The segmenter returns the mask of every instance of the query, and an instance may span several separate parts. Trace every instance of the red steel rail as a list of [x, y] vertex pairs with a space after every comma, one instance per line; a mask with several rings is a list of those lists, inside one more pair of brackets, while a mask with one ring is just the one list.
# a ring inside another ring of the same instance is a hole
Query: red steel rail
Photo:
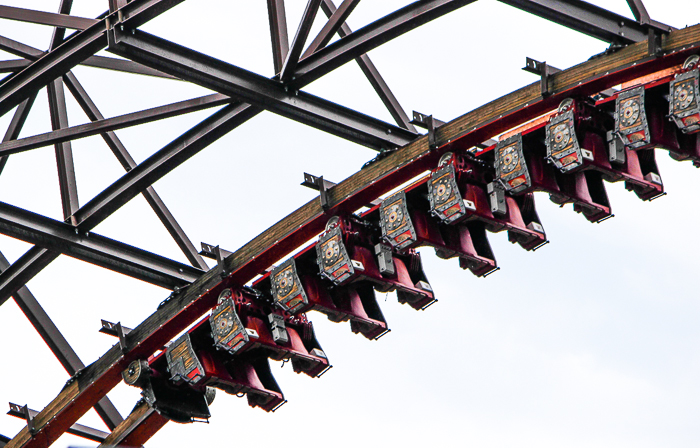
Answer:
[[[470, 148], [489, 138], [530, 121], [556, 107], [563, 99], [573, 96], [589, 96], [611, 87], [678, 66], [700, 47], [700, 24], [674, 32], [663, 38], [659, 52], [650, 55], [649, 49], [655, 47], [644, 42], [628, 46], [614, 53], [601, 56], [550, 76], [547, 80], [549, 95], [542, 97], [540, 82], [529, 85], [466, 114], [438, 128], [432, 136], [434, 144], [432, 149], [429, 136], [424, 136], [376, 161], [328, 191], [328, 207], [325, 211], [318, 200], [309, 202], [267, 230], [223, 261], [224, 278], [218, 268], [212, 269], [182, 291], [173, 295], [153, 314], [126, 336], [125, 346], [116, 345], [94, 363], [78, 373], [51, 403], [34, 418], [32, 432], [26, 427], [8, 443], [8, 447], [45, 447], [51, 444], [121, 380], [120, 372], [133, 360], [147, 358], [214, 306], [219, 292], [228, 287], [240, 287], [321, 231], [329, 217], [336, 214], [353, 212], [369, 202], [435, 166], [439, 157], [446, 152]], [[130, 442], [142, 443], [166, 423], [137, 408], [120, 428], [134, 434]], [[138, 425], [138, 418], [147, 423]]]

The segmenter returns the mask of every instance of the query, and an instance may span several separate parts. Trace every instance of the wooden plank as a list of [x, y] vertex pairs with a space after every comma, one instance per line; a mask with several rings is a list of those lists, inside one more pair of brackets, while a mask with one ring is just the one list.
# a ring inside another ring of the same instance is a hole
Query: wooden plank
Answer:
[[[442, 126], [436, 132], [439, 150], [430, 150], [427, 136], [421, 137], [363, 169], [329, 190], [330, 210], [325, 214], [318, 199], [307, 203], [226, 258], [223, 265], [229, 274], [222, 282], [216, 269], [210, 271], [170, 300], [127, 335], [128, 353], [123, 355], [116, 346], [94, 363], [86, 368], [78, 378], [79, 396], [71, 395], [71, 403], [64, 405], [68, 397], [66, 390], [41, 412], [40, 434], [30, 440], [23, 431], [7, 445], [13, 448], [23, 446], [46, 446], [71, 425], [120, 380], [119, 373], [131, 360], [147, 357], [213, 306], [219, 291], [226, 287], [243, 285], [274, 262], [322, 230], [327, 219], [335, 213], [354, 210], [432, 167], [443, 152], [457, 148], [468, 148], [555, 108], [563, 98], [576, 94], [589, 95], [626, 81], [677, 65], [700, 46], [700, 25], [673, 32], [661, 45], [669, 55], [657, 58], [648, 55], [646, 42], [629, 46], [613, 54], [599, 57], [553, 75], [550, 80], [551, 96], [542, 99], [538, 82], [497, 99]], [[51, 421], [51, 429], [47, 431], [44, 423]]]

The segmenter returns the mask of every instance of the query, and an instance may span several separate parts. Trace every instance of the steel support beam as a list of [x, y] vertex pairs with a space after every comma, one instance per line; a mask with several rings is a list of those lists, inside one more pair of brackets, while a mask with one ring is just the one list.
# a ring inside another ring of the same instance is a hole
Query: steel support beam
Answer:
[[[247, 104], [237, 104], [225, 107], [194, 127], [134, 168], [96, 197], [83, 206], [77, 213], [76, 221], [83, 231], [89, 231], [128, 201], [150, 187], [153, 183], [216, 140], [262, 111]], [[24, 285], [57, 257], [59, 253], [35, 246], [22, 256], [6, 271], [0, 274], [0, 305], [19, 288]]]
[[116, 13], [111, 14], [84, 30], [73, 35], [65, 42], [57, 48], [43, 55], [31, 65], [9, 79], [0, 86], [0, 117], [19, 104], [37, 90], [43, 87], [101, 49], [105, 47], [107, 43], [105, 37], [107, 30], [118, 23], [130, 29], [135, 28], [185, 0], [132, 0], [119, 11], [120, 22]]
[[[335, 33], [338, 32], [341, 27], [345, 22], [347, 18], [354, 9], [359, 3], [360, 0], [344, 0], [342, 4], [329, 16], [327, 22], [319, 33], [306, 50], [301, 59], [303, 59], [309, 56], [319, 49], [325, 47], [332, 38]], [[321, 5], [327, 4], [326, 2], [322, 2]]]
[[116, 35], [114, 43], [110, 45], [110, 51], [145, 65], [218, 92], [222, 93], [349, 140], [376, 149], [399, 146], [408, 143], [416, 137], [414, 133], [306, 93], [287, 89], [280, 83], [192, 50], [143, 32], [123, 33], [114, 31]]
[[643, 25], [626, 17], [614, 13], [581, 0], [498, 0], [501, 2], [528, 12], [556, 23], [573, 29], [606, 42], [624, 45], [642, 41], [648, 38], [647, 26], [651, 26], [659, 32], [669, 32], [674, 28], [656, 22], [649, 25]]
[[[76, 423], [69, 428], [66, 432], [70, 434], [100, 443], [102, 443], [109, 434], [105, 432]], [[9, 403], [10, 409], [7, 414], [15, 417], [24, 419], [26, 417], [23, 411], [23, 407], [13, 403]], [[33, 418], [39, 413], [32, 409], [28, 409], [29, 415]]]
[[[163, 119], [223, 105], [232, 102], [228, 96], [220, 94], [214, 94], [127, 114], [107, 119], [93, 115], [92, 122], [87, 124], [64, 128], [50, 132], [20, 139], [7, 140], [0, 144], [0, 156], [5, 156], [58, 143], [66, 142], [112, 131], [139, 125]], [[70, 72], [63, 77], [69, 90], [75, 90], [74, 76]], [[126, 165], [127, 170], [133, 168], [136, 163]], [[90, 108], [82, 107], [89, 114]], [[74, 93], [77, 97], [80, 103], [79, 94]]]
[[[208, 270], [208, 266], [203, 260], [192, 243], [154, 189], [150, 186], [142, 192], [145, 198], [165, 227], [192, 265], [200, 269]], [[85, 113], [91, 120], [100, 121], [105, 121], [103, 116], [97, 107], [74, 75], [69, 72], [63, 77], [67, 86]], [[165, 115], [170, 114], [177, 114], [199, 110], [212, 105], [219, 99], [223, 105], [225, 97], [219, 94], [215, 94], [210, 96], [165, 106], [165, 110], [160, 111]], [[126, 171], [130, 171], [136, 167], [136, 163], [114, 132], [103, 132], [102, 137]]]
[[[100, 56], [90, 56], [79, 64], [82, 65], [129, 73], [139, 74], [170, 79], [178, 79], [174, 77], [143, 66], [132, 61], [125, 60]], [[44, 55], [43, 51], [2, 36], [0, 36], [0, 49], [10, 53], [28, 59], [22, 62], [16, 61], [11, 61], [14, 65], [21, 66], [20, 69], [28, 66]]]
[[300, 57], [319, 8], [321, 0], [308, 0], [304, 13], [291, 47], [288, 53], [283, 67], [280, 73], [280, 78], [283, 82], [288, 80], [294, 72]]
[[273, 61], [275, 73], [279, 73], [282, 69], [285, 60], [289, 51], [288, 35], [284, 0], [267, 0], [268, 12], [270, 27], [271, 40], [273, 53]]
[[[605, 88], [678, 65], [689, 55], [700, 40], [700, 26], [679, 31], [673, 39], [663, 40], [665, 57], [649, 58], [643, 43], [616, 53], [591, 60], [551, 76], [559, 83], [550, 97], [542, 98], [536, 84], [515, 91], [441, 126], [436, 136], [440, 151], [432, 150], [426, 135], [377, 162], [340, 183], [329, 191], [331, 210], [350, 212], [364, 205], [367, 201], [393, 189], [431, 167], [443, 152], [449, 150], [447, 143], [469, 148], [484, 140], [486, 135], [496, 135], [520, 123], [531, 120], [554, 107], [574, 89], [581, 95], [591, 95]], [[74, 384], [62, 391], [36, 418], [36, 431], [33, 435], [25, 427], [11, 442], [11, 448], [38, 446], [54, 440], [89, 409], [92, 401], [119, 383], [121, 371], [133, 360], [148, 356], [184, 329], [214, 304], [222, 286], [218, 269], [212, 269], [179, 294], [175, 296], [126, 336], [126, 351], [115, 346], [87, 368]], [[281, 256], [290, 251], [322, 229], [328, 218], [316, 198], [303, 206], [224, 260], [224, 269], [231, 274], [226, 281], [243, 285]], [[590, 73], [600, 73], [592, 78]]]
[[[359, 66], [381, 100], [398, 125], [412, 132], [417, 132], [414, 126], [395, 96], [388, 86], [367, 54], [364, 54], [355, 59]], [[321, 7], [329, 18], [335, 14], [336, 9], [332, 0], [323, 0]], [[338, 30], [339, 37], [343, 38], [348, 35], [352, 34], [352, 29], [344, 22]]]
[[293, 76], [295, 80], [291, 83], [295, 86], [308, 84], [346, 63], [395, 38], [417, 27], [477, 0], [419, 0], [366, 26], [316, 52], [299, 63]]
[[[73, 160], [72, 146], [70, 141], [54, 144], [57, 165], [60, 190], [64, 219], [69, 219], [79, 207], [77, 185]], [[58, 130], [68, 127], [68, 122], [64, 88], [61, 77], [56, 79], [48, 85], [48, 97], [52, 128]]]
[[192, 156], [233, 129], [259, 113], [261, 109], [245, 104], [232, 104], [215, 113], [157, 152], [130, 171], [87, 203], [74, 215], [80, 228], [92, 228], [134, 197]]
[[[17, 290], [13, 297], [16, 303], [39, 334], [64, 368], [71, 376], [85, 367], [81, 360], [27, 287], [23, 286]], [[112, 431], [124, 420], [109, 399], [105, 396], [94, 406], [97, 413]], [[0, 272], [7, 270], [11, 265], [0, 251]]]
[[53, 13], [28, 9], [9, 6], [0, 6], [0, 18], [25, 22], [79, 30], [85, 30], [98, 21], [93, 19], [72, 16], [65, 13]]
[[[21, 103], [16, 110], [4, 136], [3, 143], [17, 138], [27, 118], [37, 94], [34, 94]], [[3, 171], [8, 159], [7, 155], [0, 158], [0, 174]]]
[[117, 446], [133, 447], [142, 445], [147, 441], [169, 421], [151, 408], [142, 400], [141, 400], [126, 419], [115, 429], [105, 439], [98, 448], [111, 448]]
[[[75, 227], [22, 209], [11, 205], [0, 202], [0, 233], [31, 243], [54, 252], [58, 252], [168, 289], [185, 286], [198, 278], [204, 271], [129, 245], [89, 232], [76, 232]], [[14, 269], [16, 262], [6, 272]], [[38, 251], [37, 255], [41, 257], [43, 251]]]

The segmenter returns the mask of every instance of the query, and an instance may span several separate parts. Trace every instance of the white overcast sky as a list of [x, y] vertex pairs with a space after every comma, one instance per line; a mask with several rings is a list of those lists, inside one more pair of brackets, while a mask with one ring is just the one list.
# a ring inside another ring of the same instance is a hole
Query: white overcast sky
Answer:
[[[211, 408], [211, 424], [169, 424], [146, 445], [150, 447], [218, 446], [353, 447], [359, 446], [582, 447], [694, 447], [700, 445], [700, 303], [697, 290], [698, 221], [697, 190], [700, 174], [689, 162], [677, 163], [661, 152], [656, 155], [668, 196], [645, 204], [618, 184], [607, 185], [615, 218], [596, 226], [567, 207], [561, 209], [539, 194], [538, 210], [551, 244], [532, 254], [508, 243], [505, 233], [489, 235], [501, 270], [484, 280], [458, 268], [457, 261], [438, 260], [429, 249], [422, 250], [426, 272], [440, 302], [422, 313], [397, 303], [394, 295], [377, 295], [392, 332], [376, 343], [351, 333], [348, 324], [333, 324], [320, 314], [310, 313], [319, 339], [334, 368], [320, 379], [310, 379], [272, 362], [273, 371], [289, 402], [273, 415], [248, 407], [245, 399], [220, 393]], [[299, 185], [304, 171], [340, 182], [376, 154], [370, 150], [266, 112], [230, 133], [154, 185], [196, 246], [201, 240], [233, 251], [316, 195]], [[418, 110], [448, 121], [537, 79], [521, 70], [527, 56], [566, 69], [606, 49], [604, 43], [491, 0], [480, 0], [372, 51], [370, 56], [407, 112]], [[93, 362], [117, 341], [97, 332], [101, 318], [136, 327], [169, 294], [166, 290], [63, 256], [28, 283], [32, 291], [86, 364]], [[273, 74], [265, 1], [188, 0], [148, 24], [142, 29], [266, 76]], [[0, 308], [0, 409], [9, 401], [41, 409], [57, 395], [68, 376], [12, 300]], [[106, 117], [113, 116], [211, 93], [186, 83], [79, 67], [73, 71]], [[0, 200], [62, 220], [53, 148], [48, 147], [12, 156], [0, 178]], [[133, 200], [95, 229], [98, 233], [186, 262], [142, 197]], [[386, 120], [391, 118], [353, 61], [307, 87], [307, 91]], [[73, 142], [81, 206], [124, 173], [100, 136]], [[211, 110], [116, 132], [138, 163], [209, 114]], [[700, 22], [698, 0], [644, 0], [652, 18], [679, 28]], [[52, 28], [0, 20], [0, 34], [42, 49], [47, 48]], [[408, 3], [391, 0], [363, 0], [348, 20], [354, 30]], [[51, 130], [45, 93], [41, 91], [21, 136], [29, 136]], [[121, 384], [108, 395], [126, 417], [139, 397], [139, 391]], [[107, 0], [74, 0], [73, 14], [93, 18], [106, 9]], [[1, 0], [2, 4], [56, 12], [59, 0]], [[0, 236], [0, 250], [13, 262], [31, 246]], [[293, 36], [306, 0], [287, 0], [288, 25]], [[23, 427], [23, 421], [0, 413], [0, 433], [11, 437]], [[599, 0], [594, 3], [631, 17], [625, 0]], [[70, 125], [88, 121], [68, 92]], [[54, 446], [95, 446], [86, 440], [65, 435]], [[102, 429], [104, 425], [92, 410], [80, 422]], [[0, 116], [0, 132], [4, 133], [11, 115]], [[319, 12], [312, 35], [319, 31], [325, 17]], [[15, 58], [0, 52], [0, 59]]]

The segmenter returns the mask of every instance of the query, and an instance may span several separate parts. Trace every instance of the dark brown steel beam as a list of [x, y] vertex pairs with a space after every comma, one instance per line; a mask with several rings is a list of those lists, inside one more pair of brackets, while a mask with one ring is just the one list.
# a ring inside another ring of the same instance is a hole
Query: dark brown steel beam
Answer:
[[[58, 171], [58, 175], [64, 219], [69, 219], [79, 207], [77, 185], [73, 160], [72, 147], [70, 141], [54, 144]], [[68, 127], [68, 122], [62, 78], [58, 78], [48, 85], [48, 93], [49, 107], [52, 126], [53, 130], [59, 130]]]
[[[344, 0], [338, 8], [328, 18], [327, 22], [319, 33], [309, 46], [301, 58], [303, 59], [309, 56], [319, 49], [325, 47], [332, 38], [335, 33], [338, 32], [341, 27], [345, 22], [347, 18], [354, 9], [359, 3], [360, 0]], [[327, 2], [322, 2], [321, 6], [323, 6]]]
[[111, 448], [117, 446], [133, 447], [142, 445], [147, 441], [169, 421], [157, 412], [148, 406], [142, 399], [122, 423], [108, 435], [98, 448]]
[[647, 28], [651, 26], [659, 32], [668, 32], [674, 29], [669, 26], [655, 22], [648, 25], [643, 25], [630, 19], [581, 0], [498, 0], [504, 3], [551, 21], [607, 42], [624, 45], [647, 40], [648, 36]]
[[280, 72], [280, 78], [283, 82], [288, 80], [294, 72], [302, 52], [320, 5], [321, 0], [308, 0], [307, 5], [304, 12], [296, 34], [286, 58], [282, 69]]
[[[440, 155], [450, 149], [446, 144], [459, 140], [461, 147], [468, 148], [519, 123], [526, 122], [553, 108], [574, 90], [581, 95], [590, 95], [617, 84], [680, 64], [700, 41], [700, 26], [679, 31], [663, 43], [663, 51], [669, 56], [650, 59], [644, 42], [552, 75], [556, 88], [550, 97], [542, 98], [538, 82], [515, 91], [441, 126], [436, 136], [439, 151], [434, 150], [424, 136], [355, 174], [329, 191], [331, 210], [352, 211], [364, 205], [368, 199], [377, 197], [409, 180], [435, 164]], [[85, 370], [74, 386], [65, 389], [37, 416], [36, 423], [40, 436], [52, 441], [89, 409], [92, 400], [119, 383], [121, 371], [134, 359], [143, 359], [188, 326], [214, 305], [221, 287], [218, 269], [213, 269], [168, 302], [126, 336], [126, 353], [115, 346]], [[329, 217], [316, 198], [300, 208], [225, 259], [224, 268], [231, 273], [228, 280], [236, 284], [244, 284], [282, 255], [292, 250], [322, 229]], [[39, 446], [41, 440], [24, 428], [11, 442], [11, 448]]]
[[[17, 290], [13, 297], [16, 303], [70, 376], [74, 374], [85, 367], [81, 360], [27, 287], [23, 286]], [[124, 420], [106, 395], [95, 406], [95, 410], [108, 427], [113, 430]], [[0, 272], [9, 268], [10, 264], [0, 251]]]
[[637, 21], [643, 24], [647, 24], [651, 22], [651, 19], [644, 5], [642, 0], [626, 0], [634, 16]]
[[0, 18], [19, 21], [65, 28], [80, 30], [84, 30], [88, 28], [98, 20], [67, 15], [67, 13], [58, 13], [60, 14], [8, 6], [0, 6]]
[[316, 52], [299, 63], [295, 72], [293, 85], [306, 85], [346, 63], [395, 38], [423, 24], [473, 2], [477, 0], [419, 0], [366, 26]]
[[281, 71], [289, 50], [288, 35], [284, 0], [267, 0], [271, 39], [273, 54], [273, 61], [275, 73], [279, 73]]
[[[79, 64], [82, 65], [111, 70], [171, 79], [179, 79], [174, 77], [141, 65], [131, 61], [101, 56], [90, 56]], [[16, 62], [15, 65], [21, 65], [20, 69], [30, 65], [35, 61], [45, 54], [43, 51], [2, 36], [0, 36], [0, 49], [10, 53], [28, 59], [22, 63]]]
[[130, 171], [87, 203], [74, 215], [80, 228], [92, 228], [166, 174], [197, 153], [233, 129], [259, 113], [261, 109], [245, 104], [232, 104], [215, 113], [157, 152]]
[[24, 59], [14, 59], [10, 60], [0, 61], [0, 73], [14, 73], [19, 71], [27, 66], [31, 64], [31, 61]]
[[130, 33], [123, 33], [115, 31], [114, 43], [110, 45], [110, 51], [135, 61], [210, 89], [230, 96], [349, 140], [379, 150], [398, 146], [408, 143], [416, 137], [414, 133], [315, 96], [299, 91], [287, 89], [283, 84], [149, 34], [137, 30]]
[[[104, 441], [109, 435], [108, 433], [76, 423], [69, 428], [66, 432], [70, 434], [100, 443]], [[10, 409], [7, 414], [19, 418], [25, 419], [24, 407], [13, 403], [9, 403]], [[28, 408], [27, 410], [29, 413], [30, 417], [34, 418], [38, 413], [37, 411]]]
[[[145, 198], [174, 240], [193, 266], [208, 271], [208, 266], [201, 257], [192, 243], [155, 190], [149, 186], [143, 193]], [[63, 76], [67, 86], [87, 116], [92, 120], [99, 121], [106, 121], [97, 107], [74, 75], [70, 72]], [[170, 105], [164, 107], [162, 119], [167, 114], [183, 113], [206, 108], [215, 104], [217, 99], [222, 100], [221, 104], [225, 103], [223, 95], [215, 94], [209, 96]], [[103, 132], [102, 136], [105, 141], [126, 171], [132, 170], [137, 164], [114, 132]]]
[[[0, 116], [18, 105], [34, 92], [68, 71], [73, 67], [106, 46], [105, 36], [108, 29], [116, 24], [118, 20], [117, 13], [113, 13], [86, 29], [73, 35], [65, 42], [57, 48], [43, 55], [31, 65], [9, 79], [0, 86]], [[135, 28], [185, 0], [132, 0], [118, 12], [122, 20], [118, 23], [128, 29]]]
[[[381, 100], [398, 125], [412, 132], [417, 132], [403, 108], [374, 65], [367, 54], [364, 54], [355, 59], [359, 66]], [[332, 0], [323, 0], [321, 7], [329, 18], [335, 13], [336, 9]], [[352, 34], [352, 29], [344, 22], [337, 31], [340, 37], [343, 38], [348, 35]]]
[[[4, 136], [3, 143], [17, 138], [27, 118], [37, 94], [33, 94], [22, 103], [21, 103], [16, 110]], [[2, 173], [7, 162], [8, 156], [0, 157], [0, 173]]]
[[[0, 233], [47, 249], [55, 253], [59, 252], [74, 258], [100, 266], [167, 289], [185, 286], [198, 278], [204, 271], [129, 245], [89, 232], [77, 232], [74, 226], [39, 215], [5, 203], [0, 202]], [[16, 264], [23, 265], [22, 256], [19, 263], [12, 264], [2, 275], [14, 269]], [[43, 252], [39, 250], [36, 254], [41, 257]], [[43, 254], [50, 259], [53, 254]], [[0, 301], [4, 301], [5, 297], [0, 297]], [[26, 255], [34, 250], [30, 249]]]
[[[5, 142], [0, 145], [0, 156], [5, 156], [16, 153], [47, 146], [54, 144], [83, 138], [124, 128], [131, 127], [163, 119], [219, 106], [230, 103], [231, 99], [227, 96], [222, 94], [214, 94], [140, 111], [106, 119], [100, 114], [100, 118], [91, 118], [92, 122], [85, 124], [61, 129], [51, 132]], [[63, 77], [69, 89], [76, 85], [72, 80], [76, 79], [70, 72]], [[135, 164], [127, 164], [128, 169], [134, 168]], [[74, 95], [79, 96], [75, 91]]]

